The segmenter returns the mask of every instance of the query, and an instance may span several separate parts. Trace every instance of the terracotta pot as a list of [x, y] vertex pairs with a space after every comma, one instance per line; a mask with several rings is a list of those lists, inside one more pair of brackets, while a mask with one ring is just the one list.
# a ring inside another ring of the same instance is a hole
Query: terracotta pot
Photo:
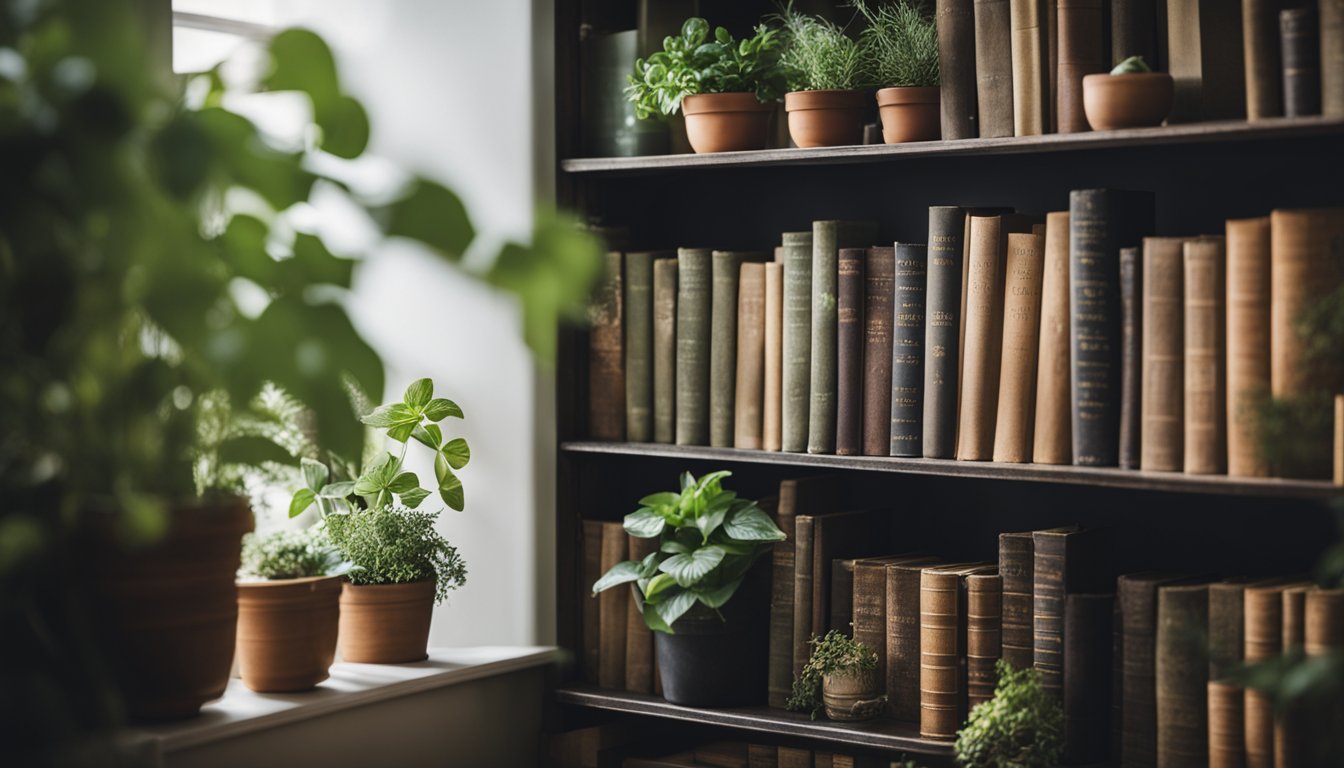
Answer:
[[355, 585], [348, 582], [343, 584], [340, 600], [340, 620], [339, 625], [341, 654], [344, 661], [362, 663], [405, 663], [427, 659], [426, 651], [435, 593], [435, 582], [430, 580], [401, 584]]
[[221, 697], [228, 682], [234, 654], [238, 608], [235, 580], [240, 560], [240, 538], [253, 527], [253, 516], [245, 500], [233, 499], [210, 504], [172, 509], [166, 536], [148, 549], [125, 551], [115, 544], [110, 527], [93, 541], [88, 583], [96, 643], [103, 649], [130, 716], [140, 721], [178, 719], [195, 715], [204, 703]]
[[883, 130], [884, 141], [888, 144], [935, 140], [940, 139], [940, 89], [936, 87], [893, 87], [878, 90], [876, 94]]
[[339, 615], [340, 577], [314, 577], [238, 583], [239, 614], [237, 636], [239, 668], [242, 680], [247, 687], [257, 692], [292, 692], [309, 690], [327, 678], [335, 654]]
[[1159, 126], [1173, 107], [1174, 83], [1170, 74], [1158, 72], [1139, 72], [1115, 75], [1105, 74], [1094, 74], [1083, 76], [1084, 111], [1091, 127], [1096, 130]]
[[882, 682], [878, 679], [877, 670], [873, 669], [853, 674], [847, 673], [836, 673], [823, 675], [823, 701], [828, 719], [839, 721], [858, 721], [871, 719], [882, 713], [886, 704], [886, 699], [882, 692]]
[[832, 146], [854, 145], [862, 143], [864, 97], [860, 90], [812, 90], [786, 93], [784, 103], [788, 118], [789, 133], [794, 143], [802, 148]]
[[698, 153], [757, 150], [765, 148], [770, 134], [770, 119], [775, 105], [759, 102], [753, 93], [726, 93], [722, 94], [697, 94], [684, 97], [681, 107], [684, 114], [689, 144]]

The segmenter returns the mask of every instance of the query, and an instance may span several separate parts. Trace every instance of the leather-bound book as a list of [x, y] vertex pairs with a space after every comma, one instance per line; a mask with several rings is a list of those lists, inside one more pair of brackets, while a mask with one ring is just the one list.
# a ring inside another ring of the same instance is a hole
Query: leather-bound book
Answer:
[[590, 302], [588, 316], [590, 326], [589, 339], [589, 433], [590, 439], [606, 441], [620, 441], [624, 439], [626, 418], [623, 341], [624, 335], [622, 272], [622, 253], [608, 252], [604, 261], [605, 270]]
[[1284, 0], [1242, 0], [1243, 46], [1247, 119], [1254, 120], [1284, 115], [1279, 19]]
[[1139, 247], [1127, 247], [1120, 250], [1120, 287], [1122, 310], [1121, 355], [1121, 403], [1119, 464], [1122, 469], [1138, 469], [1140, 465], [1141, 447], [1142, 342], [1143, 336], [1142, 253]]
[[764, 265], [765, 272], [764, 323], [764, 360], [762, 448], [768, 451], [780, 451], [782, 444], [782, 371], [783, 355], [782, 338], [783, 316], [783, 267], [781, 263], [772, 262]]
[[[800, 479], [785, 479], [780, 485], [776, 522], [787, 537], [772, 547], [772, 580], [768, 672], [768, 704], [783, 709], [790, 693], [793, 678], [807, 660], [806, 636], [800, 649], [795, 647], [794, 626], [795, 611], [794, 596], [796, 573], [795, 543], [797, 538], [797, 515], [818, 512], [833, 498], [837, 488], [835, 477], [823, 475]], [[795, 660], [795, 652], [803, 654], [801, 658]], [[810, 588], [807, 594], [810, 601]]]
[[748, 261], [740, 266], [737, 327], [733, 447], [760, 450], [763, 444], [764, 387], [765, 383], [765, 313], [766, 293], [765, 278], [766, 264]]
[[853, 637], [855, 597], [855, 558], [838, 558], [831, 561], [830, 574], [830, 589], [828, 605], [829, 613], [825, 629], [838, 631], [847, 636]]
[[783, 353], [781, 379], [782, 387], [781, 423], [782, 451], [801, 452], [806, 450], [809, 418], [811, 351], [812, 232], [783, 232], [783, 314], [782, 335]]
[[1070, 361], [1071, 357], [1069, 282], [1069, 214], [1065, 211], [1047, 213], [1044, 240], [1044, 263], [1042, 271], [1041, 311], [1033, 437], [1033, 462], [1044, 464], [1070, 464], [1072, 460], [1072, 410]]
[[874, 456], [890, 455], [893, 366], [896, 248], [886, 246], [867, 248], [864, 270], [862, 400], [862, 454]]
[[907, 553], [880, 557], [856, 559], [854, 563], [852, 612], [853, 620], [853, 637], [874, 651], [878, 660], [878, 680], [887, 680], [887, 660], [888, 656], [887, 619], [888, 596], [887, 591], [887, 566], [892, 565], [915, 565], [932, 563], [933, 559], [925, 555]]
[[1048, 30], [1047, 15], [1051, 8], [1047, 0], [1010, 0], [1012, 87], [1014, 123], [1014, 136], [1037, 135], [1049, 132], [1047, 101], [1049, 96], [1048, 49]]
[[1005, 223], [1003, 216], [971, 216], [966, 282], [965, 331], [961, 394], [958, 418], [957, 459], [986, 462], [992, 458], [996, 420], [1002, 337], [1004, 266], [1006, 247]]
[[1001, 607], [1002, 657], [1016, 669], [1032, 668], [1034, 661], [1033, 619], [1034, 553], [1032, 532], [1006, 532], [999, 535], [999, 573], [1002, 579], [1002, 603]]
[[1305, 604], [1309, 585], [1299, 584], [1285, 588], [1282, 593], [1282, 627], [1281, 646], [1284, 653], [1301, 652], [1305, 644]]
[[1204, 767], [1208, 763], [1207, 698], [1208, 670], [1207, 662], [1208, 584], [1181, 584], [1160, 587], [1158, 591], [1158, 614], [1155, 659], [1157, 734], [1157, 765], [1161, 768]]
[[966, 641], [967, 671], [967, 711], [978, 704], [992, 699], [998, 679], [995, 666], [1001, 653], [1002, 578], [996, 573], [979, 573], [967, 575], [967, 637]]
[[[624, 690], [646, 694], [653, 694], [653, 670], [654, 639], [644, 620], [633, 590], [625, 587], [618, 587], [609, 591], [628, 594], [625, 658]], [[628, 559], [638, 562], [657, 550], [659, 542], [656, 538], [638, 538], [627, 535]]]
[[1081, 132], [1091, 130], [1083, 108], [1082, 80], [1085, 75], [1105, 71], [1102, 42], [1104, 33], [1102, 0], [1057, 0], [1058, 40], [1057, 129], [1059, 133]]
[[1247, 578], [1231, 578], [1209, 584], [1209, 680], [1223, 680], [1240, 668], [1244, 652], [1244, 600], [1245, 588], [1259, 581]]
[[901, 721], [918, 722], [920, 718], [920, 680], [921, 658], [920, 586], [922, 570], [932, 563], [916, 562], [912, 563], [894, 563], [886, 566], [886, 690], [893, 717]]
[[1317, 115], [1321, 113], [1321, 73], [1320, 40], [1317, 9], [1311, 6], [1281, 10], [1279, 16], [1279, 24], [1283, 66], [1282, 73], [1283, 83], [1284, 115], [1290, 117]]
[[711, 250], [683, 248], [678, 250], [678, 277], [676, 333], [677, 345], [676, 353], [675, 442], [679, 445], [709, 445], [710, 412]]
[[1268, 468], [1259, 448], [1256, 403], [1258, 397], [1270, 388], [1270, 224], [1268, 216], [1249, 219], [1228, 220], [1226, 224], [1226, 382], [1228, 474], [1236, 476], [1267, 476]]
[[1155, 660], [1157, 609], [1157, 590], [1162, 585], [1179, 581], [1182, 577], [1164, 573], [1124, 574], [1117, 579], [1117, 598], [1119, 603], [1122, 627], [1122, 696], [1120, 765], [1124, 768], [1149, 768], [1156, 766], [1157, 744]]
[[993, 460], [997, 462], [1031, 462], [1032, 456], [1036, 375], [1043, 260], [1043, 237], [1035, 234], [1011, 233], [1007, 237], [1007, 256], [1004, 285], [1000, 378], [994, 435]]
[[[1244, 662], [1249, 665], [1279, 656], [1282, 650], [1283, 606], [1282, 592], [1292, 584], [1279, 582], [1248, 586], [1244, 594]], [[1272, 697], [1265, 691], [1249, 688], [1244, 691], [1245, 739], [1246, 764], [1248, 768], [1274, 768], [1274, 711]]]
[[1156, 15], [1158, 4], [1154, 0], [1110, 0], [1111, 67], [1132, 56], [1140, 56], [1156, 71], [1160, 67], [1156, 37], [1157, 25]]
[[602, 541], [602, 522], [593, 520], [583, 520], [582, 525], [582, 583], [578, 585], [579, 603], [582, 607], [581, 611], [583, 652], [582, 667], [584, 682], [595, 686], [598, 681], [600, 652], [599, 648], [600, 628], [600, 599], [592, 594], [591, 587], [604, 573], [601, 567]]
[[779, 764], [778, 747], [774, 745], [752, 743], [748, 745], [748, 768], [778, 768]]
[[872, 510], [859, 510], [824, 514], [813, 518], [812, 557], [812, 597], [811, 634], [824, 635], [830, 628], [830, 608], [832, 561], [841, 558], [860, 558], [877, 554], [885, 541], [883, 529], [888, 516]]
[[975, 56], [976, 85], [979, 132], [980, 138], [1005, 137], [1014, 135], [1014, 83], [1011, 17], [1009, 0], [974, 0]]
[[965, 638], [966, 616], [966, 577], [972, 573], [991, 571], [995, 566], [980, 564], [927, 567], [921, 571], [920, 604], [920, 735], [927, 738], [953, 739], [966, 716], [966, 653]]
[[976, 48], [974, 9], [973, 0], [936, 0], [936, 17], [939, 47], [941, 110], [941, 135], [944, 140], [975, 138], [979, 135], [977, 123]]
[[1209, 768], [1246, 768], [1245, 758], [1243, 692], [1241, 687], [1226, 680], [1210, 680], [1207, 689], [1208, 711], [1208, 738]]
[[865, 248], [844, 248], [839, 251], [836, 336], [835, 429], [833, 449], [837, 455], [861, 455], [863, 446], [863, 379], [865, 340]]
[[1034, 666], [1040, 676], [1043, 689], [1057, 696], [1062, 696], [1063, 682], [1063, 638], [1065, 631], [1065, 597], [1072, 593], [1101, 593], [1113, 586], [1110, 546], [1107, 530], [1101, 529], [1066, 529], [1037, 530], [1033, 535], [1034, 560], [1033, 569], [1033, 625]]
[[1322, 114], [1333, 117], [1344, 117], [1344, 0], [1321, 0], [1319, 6], [1322, 108]]
[[807, 749], [783, 746], [779, 746], [777, 750], [778, 754], [778, 768], [814, 768], [813, 753]]
[[1168, 70], [1174, 79], [1175, 99], [1167, 122], [1171, 124], [1226, 119], [1240, 119], [1246, 116], [1245, 71], [1243, 58], [1242, 15], [1233, 11], [1229, 0], [1167, 0]]
[[895, 247], [893, 288], [894, 302], [890, 349], [891, 363], [889, 395], [888, 451], [891, 456], [920, 457], [923, 449], [926, 319], [926, 292], [928, 277], [928, 249], [924, 244], [897, 243]]
[[1121, 310], [1119, 284], [1119, 248], [1138, 242], [1153, 231], [1154, 201], [1152, 193], [1101, 189], [1070, 192], [1070, 258], [1073, 422], [1072, 435], [1074, 464], [1096, 466], [1118, 466], [1119, 444], [1121, 357]]
[[1184, 336], [1184, 471], [1188, 474], [1220, 474], [1226, 471], [1226, 414], [1224, 392], [1225, 246], [1223, 237], [1202, 237], [1184, 244], [1185, 331]]
[[823, 751], [813, 751], [813, 768], [834, 768], [834, 753]]
[[932, 206], [929, 210], [929, 237], [925, 304], [926, 325], [924, 345], [923, 418], [922, 454], [927, 458], [954, 458], [956, 454], [957, 395], [959, 380], [961, 297], [966, 217], [965, 209], [954, 206]]
[[1305, 611], [1304, 644], [1306, 655], [1314, 657], [1328, 655], [1334, 651], [1344, 647], [1344, 589], [1312, 589], [1305, 594]]
[[677, 345], [676, 335], [677, 258], [655, 259], [653, 270], [653, 364], [654, 441], [661, 443], [672, 443], [675, 439], [675, 404], [677, 373], [676, 359]]
[[814, 633], [812, 621], [813, 601], [813, 553], [814, 525], [815, 515], [800, 514], [795, 517], [792, 641], [793, 677], [798, 677], [810, 656], [810, 641]]
[[1106, 763], [1110, 752], [1113, 625], [1115, 597], [1111, 594], [1080, 594], [1068, 594], [1065, 601], [1064, 664], [1064, 762], [1073, 765]]
[[650, 442], [653, 438], [653, 263], [658, 254], [651, 252], [631, 252], [624, 255], [623, 304], [625, 327], [624, 349], [626, 418], [625, 431], [627, 440], [634, 442]]
[[811, 364], [809, 419], [807, 451], [814, 454], [829, 454], [835, 451], [837, 418], [838, 328], [838, 262], [840, 248], [862, 247], [871, 241], [875, 234], [875, 226], [869, 223], [827, 220], [813, 222], [812, 253]]
[[712, 251], [711, 264], [712, 284], [711, 288], [709, 426], [710, 445], [714, 447], [733, 447], [735, 419], [735, 394], [736, 390], [738, 302], [742, 264], [756, 255], [735, 251]]
[[[625, 686], [627, 610], [631, 607], [632, 599], [628, 588], [612, 588], [599, 594], [599, 664], [598, 685], [603, 688], [621, 689]], [[628, 537], [621, 522], [602, 522], [600, 569], [604, 574], [617, 564], [626, 560], [628, 553]]]
[[1184, 466], [1184, 328], [1184, 246], [1188, 238], [1144, 237], [1143, 312], [1146, 321], [1143, 331], [1142, 354], [1141, 445], [1140, 468], [1146, 471], [1181, 471]]

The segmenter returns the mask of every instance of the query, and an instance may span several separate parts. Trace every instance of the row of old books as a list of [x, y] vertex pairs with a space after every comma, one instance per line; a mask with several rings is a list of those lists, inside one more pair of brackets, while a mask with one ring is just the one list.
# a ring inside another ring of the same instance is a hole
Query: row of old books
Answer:
[[583, 520], [582, 577], [579, 587], [582, 625], [583, 656], [581, 666], [585, 682], [605, 688], [648, 694], [661, 694], [652, 634], [646, 625], [629, 589], [609, 589], [594, 597], [588, 591], [601, 575], [618, 563], [628, 560], [641, 560], [656, 549], [659, 540], [632, 537], [626, 533], [621, 522]]
[[1288, 2], [1284, 0], [1242, 0], [1242, 4], [1188, 0], [938, 0], [936, 5], [940, 54], [943, 139], [1002, 137], [1090, 130], [1083, 107], [1083, 76], [1104, 72], [1130, 56], [1142, 56], [1153, 70], [1169, 72], [1175, 81], [1175, 99], [1169, 123], [1322, 113], [1344, 117], [1344, 4], [1339, 0]]
[[[570, 730], [551, 735], [548, 751], [551, 765], [557, 768], [887, 768], [905, 764], [869, 755], [857, 755], [799, 747], [720, 739], [703, 742], [692, 748], [686, 748], [687, 737], [663, 728], [655, 729], [623, 722]], [[664, 751], [649, 745], [675, 743], [682, 745], [677, 752], [659, 754]]]

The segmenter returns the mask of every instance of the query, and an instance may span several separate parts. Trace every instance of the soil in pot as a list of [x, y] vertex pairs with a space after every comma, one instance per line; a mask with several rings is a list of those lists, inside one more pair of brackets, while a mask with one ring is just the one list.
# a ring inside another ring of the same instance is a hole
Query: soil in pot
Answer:
[[744, 706], [763, 702], [767, 688], [768, 656], [762, 651], [768, 645], [769, 615], [769, 570], [758, 563], [733, 597], [721, 610], [724, 618], [698, 604], [680, 618], [673, 626], [676, 634], [654, 633], [658, 665], [664, 698], [673, 704], [701, 707], [721, 707]]
[[341, 654], [344, 661], [360, 663], [405, 663], [425, 660], [436, 585], [432, 580], [401, 584], [356, 585], [346, 582], [341, 588], [339, 629]]
[[293, 692], [309, 690], [327, 678], [335, 655], [339, 617], [340, 577], [315, 577], [238, 583], [238, 655], [240, 674], [245, 685], [257, 692]]
[[877, 675], [877, 670], [873, 669], [854, 674], [842, 673], [835, 673], [824, 675], [822, 689], [824, 705], [828, 719], [839, 721], [858, 721], [871, 719], [881, 714], [886, 707], [886, 700], [882, 692], [882, 684]]
[[698, 153], [758, 150], [766, 147], [770, 134], [770, 119], [775, 107], [771, 104], [759, 102], [753, 93], [725, 93], [721, 94], [697, 94], [684, 97], [681, 106], [685, 119], [687, 137], [692, 148]]
[[801, 148], [853, 145], [862, 143], [864, 99], [862, 92], [855, 90], [815, 90], [785, 93], [785, 109], [788, 115], [789, 132], [794, 143]]
[[940, 139], [940, 89], [936, 87], [894, 87], [879, 89], [876, 94], [882, 126], [884, 141], [888, 144], [935, 140]]

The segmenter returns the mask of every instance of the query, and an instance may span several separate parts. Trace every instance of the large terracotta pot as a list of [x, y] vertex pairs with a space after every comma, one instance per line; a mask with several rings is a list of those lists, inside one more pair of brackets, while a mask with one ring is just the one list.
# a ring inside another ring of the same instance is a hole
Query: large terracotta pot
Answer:
[[125, 551], [115, 544], [110, 529], [96, 539], [90, 557], [92, 569], [88, 582], [96, 641], [105, 654], [130, 716], [140, 721], [178, 719], [195, 715], [204, 703], [221, 697], [228, 682], [234, 653], [238, 607], [235, 580], [240, 561], [240, 538], [253, 527], [253, 516], [245, 500], [233, 499], [171, 510], [167, 535], [150, 548]]
[[237, 637], [240, 675], [245, 685], [257, 692], [290, 692], [310, 690], [328, 677], [336, 649], [342, 579], [338, 577], [315, 577], [266, 581], [242, 582], [238, 584], [239, 615]]
[[770, 119], [775, 107], [771, 104], [759, 102], [753, 93], [724, 93], [720, 94], [697, 94], [684, 97], [681, 106], [684, 115], [689, 143], [696, 153], [756, 150], [765, 148], [770, 137]]
[[882, 682], [878, 678], [876, 669], [852, 673], [832, 673], [823, 676], [823, 701], [828, 718], [837, 721], [857, 721], [871, 719], [882, 713], [886, 705], [886, 698], [882, 693]]
[[425, 659], [436, 585], [433, 580], [401, 584], [355, 585], [347, 582], [343, 585], [340, 600], [340, 643], [343, 661], [362, 663], [406, 663]]
[[1161, 124], [1172, 108], [1174, 96], [1174, 82], [1171, 74], [1159, 72], [1138, 72], [1114, 75], [1108, 74], [1085, 75], [1083, 79], [1084, 112], [1093, 130], [1104, 130], [1139, 127], [1153, 127]]
[[883, 129], [884, 142], [888, 144], [935, 140], [940, 139], [940, 89], [936, 87], [893, 87], [878, 90], [876, 95]]
[[852, 145], [862, 143], [864, 98], [862, 92], [855, 90], [812, 90], [786, 93], [784, 101], [791, 139], [799, 148]]

